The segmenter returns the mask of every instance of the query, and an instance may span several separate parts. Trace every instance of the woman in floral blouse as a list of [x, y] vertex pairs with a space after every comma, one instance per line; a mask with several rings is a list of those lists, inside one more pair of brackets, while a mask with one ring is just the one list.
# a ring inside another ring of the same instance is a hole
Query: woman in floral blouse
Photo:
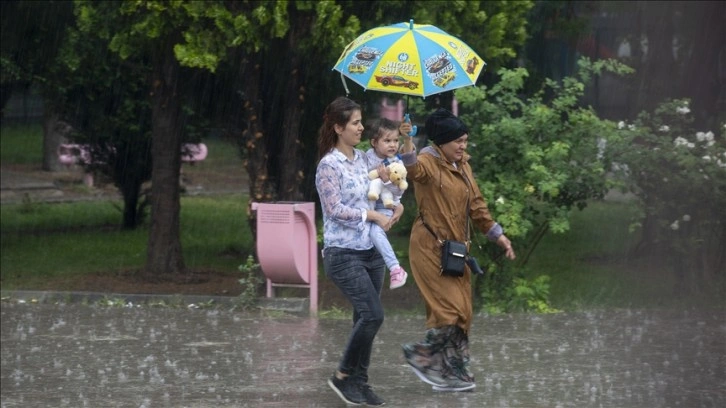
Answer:
[[[369, 208], [367, 193], [369, 184], [368, 173], [368, 160], [363, 151], [354, 148], [361, 140], [363, 128], [360, 105], [341, 96], [327, 106], [318, 140], [320, 160], [316, 172], [316, 187], [320, 198], [324, 227], [323, 267], [327, 275], [343, 293], [353, 306], [353, 328], [335, 374], [328, 381], [329, 386], [348, 404], [384, 405], [384, 401], [374, 393], [368, 383], [368, 368], [370, 363], [373, 341], [384, 320], [384, 313], [380, 298], [384, 278], [385, 264], [381, 254], [376, 250], [370, 237], [370, 229], [372, 221], [387, 231], [401, 216], [403, 208], [400, 204], [390, 218]], [[384, 166], [379, 166], [379, 173], [387, 180], [387, 173]]]

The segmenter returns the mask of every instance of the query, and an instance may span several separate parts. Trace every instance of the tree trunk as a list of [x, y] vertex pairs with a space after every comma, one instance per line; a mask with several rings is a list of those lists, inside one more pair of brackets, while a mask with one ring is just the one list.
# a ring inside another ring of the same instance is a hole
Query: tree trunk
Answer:
[[278, 197], [283, 200], [294, 201], [300, 201], [302, 197], [300, 188], [304, 179], [299, 153], [301, 148], [301, 143], [299, 139], [301, 118], [304, 100], [304, 87], [301, 82], [300, 59], [297, 51], [298, 47], [297, 43], [300, 38], [304, 38], [306, 28], [311, 25], [301, 24], [300, 17], [291, 19], [294, 23], [288, 38], [288, 59], [289, 73], [287, 77], [287, 85], [284, 93], [283, 102], [284, 108], [282, 122], [282, 142], [278, 165], [279, 182], [278, 189]]
[[152, 87], [152, 171], [151, 220], [145, 274], [150, 279], [169, 279], [184, 272], [185, 268], [183, 260], [180, 238], [180, 190], [179, 181], [181, 161], [181, 112], [177, 84], [180, 67], [175, 57], [170, 42], [155, 59]]
[[301, 169], [299, 154], [301, 144], [299, 138], [300, 124], [302, 109], [300, 103], [303, 92], [297, 84], [297, 77], [295, 68], [291, 74], [294, 78], [290, 79], [287, 95], [287, 100], [284, 104], [285, 108], [283, 116], [282, 139], [281, 153], [278, 161], [279, 177], [278, 197], [283, 200], [296, 201], [301, 200], [301, 194], [300, 187], [304, 178]]
[[726, 101], [726, 83], [724, 83], [726, 67], [719, 65], [719, 58], [723, 58], [726, 53], [726, 25], [726, 2], [695, 2], [693, 7], [689, 7], [689, 13], [693, 13], [694, 22], [689, 19], [688, 24], [695, 24], [697, 28], [693, 30], [693, 37], [689, 49], [682, 49], [680, 59], [686, 59], [684, 75], [680, 76], [680, 84], [681, 94], [693, 100], [692, 111], [697, 121], [696, 125], [707, 129], [711, 126], [718, 126], [718, 119], [726, 119], [723, 105], [719, 106], [719, 101]]
[[59, 119], [58, 115], [52, 112], [46, 112], [44, 116], [43, 129], [43, 155], [42, 170], [54, 172], [63, 170], [63, 166], [60, 162], [58, 156], [58, 149], [61, 144], [67, 142], [66, 136], [70, 130], [70, 126]]
[[122, 229], [127, 230], [132, 230], [139, 226], [143, 220], [144, 204], [140, 202], [143, 196], [141, 192], [141, 184], [140, 183], [128, 183], [120, 187], [123, 198], [124, 205], [123, 210]]
[[639, 83], [637, 111], [647, 110], [651, 111], [666, 98], [678, 97], [677, 93], [673, 91], [673, 78], [678, 76], [677, 67], [673, 55], [674, 24], [673, 19], [673, 4], [669, 2], [659, 2], [641, 1], [640, 5], [643, 22], [642, 35], [647, 41], [647, 50], [644, 54], [644, 59], [641, 70], [638, 74]]
[[251, 211], [251, 203], [256, 202], [262, 202], [271, 201], [272, 195], [268, 186], [267, 158], [268, 154], [264, 140], [264, 135], [261, 115], [263, 111], [261, 102], [259, 98], [260, 92], [261, 73], [259, 64], [251, 64], [249, 68], [252, 72], [246, 77], [250, 78], [246, 82], [245, 91], [246, 99], [244, 103], [244, 109], [242, 113], [245, 119], [245, 129], [242, 134], [241, 147], [246, 154], [247, 159], [245, 165], [248, 174], [249, 182], [248, 222], [254, 238], [256, 234], [256, 214]]

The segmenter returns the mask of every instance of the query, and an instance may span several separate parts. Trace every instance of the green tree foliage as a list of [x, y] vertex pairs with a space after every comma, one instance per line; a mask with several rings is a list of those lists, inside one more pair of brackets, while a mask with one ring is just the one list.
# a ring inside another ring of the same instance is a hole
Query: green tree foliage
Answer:
[[185, 114], [182, 97], [190, 93], [182, 79], [182, 67], [197, 68], [214, 72], [221, 61], [226, 58], [229, 47], [239, 47], [253, 51], [258, 50], [267, 38], [279, 36], [285, 31], [283, 21], [286, 14], [285, 2], [227, 3], [220, 1], [197, 2], [193, 1], [170, 2], [154, 1], [99, 2], [78, 0], [76, 4], [77, 23], [81, 32], [108, 41], [108, 48], [130, 64], [143, 64], [149, 66], [149, 74], [146, 78], [150, 99], [152, 131], [152, 168], [151, 225], [147, 255], [146, 273], [150, 278], [158, 279], [183, 273], [185, 269], [181, 249], [179, 229], [179, 194], [180, 154], [184, 131]]
[[[518, 249], [518, 261], [514, 271], [505, 270], [489, 261], [498, 258], [498, 249], [490, 248], [485, 256], [490, 270], [498, 272], [489, 275], [488, 280], [477, 280], [477, 291], [484, 295], [488, 304], [516, 304], [521, 306], [529, 303], [512, 302], [511, 294], [525, 295], [527, 291], [511, 291], [517, 275], [522, 273], [529, 257], [546, 231], [564, 234], [569, 228], [569, 215], [574, 208], [584, 208], [589, 199], [603, 197], [609, 188], [606, 174], [609, 167], [608, 157], [603, 154], [603, 142], [612, 130], [609, 122], [599, 119], [590, 107], [579, 106], [586, 85], [594, 76], [606, 71], [618, 73], [631, 72], [628, 68], [612, 60], [592, 62], [582, 58], [577, 74], [560, 82], [547, 80], [539, 93], [529, 97], [520, 96], [528, 72], [523, 68], [499, 70], [500, 81], [492, 87], [472, 87], [456, 90], [462, 119], [471, 126], [469, 152], [478, 183], [494, 217], [504, 228], [508, 236], [515, 241]], [[546, 292], [547, 281], [538, 281], [535, 286], [543, 289], [535, 291], [539, 297]], [[516, 281], [516, 287], [526, 287], [522, 281]]]
[[71, 4], [65, 1], [7, 1], [0, 3], [0, 39], [0, 74], [1, 98], [0, 103], [3, 108], [14, 91], [25, 90], [32, 84], [43, 84], [48, 80], [49, 74], [64, 40], [64, 31], [66, 26], [71, 23], [73, 17]]
[[495, 70], [514, 59], [527, 37], [527, 13], [534, 5], [534, 1], [499, 2], [483, 1], [417, 1], [412, 16], [418, 23], [434, 24], [450, 34], [462, 39], [486, 60], [489, 69]]
[[[134, 229], [143, 223], [147, 201], [141, 185], [151, 179], [151, 113], [149, 105], [147, 79], [150, 70], [144, 64], [128, 64], [108, 49], [108, 43], [102, 38], [81, 32], [74, 24], [67, 29], [67, 36], [55, 65], [55, 76], [44, 86], [48, 106], [73, 127], [68, 136], [70, 140], [85, 147], [90, 154], [90, 161], [82, 164], [86, 171], [111, 181], [119, 190], [123, 198], [122, 219], [121, 226], [125, 229]], [[106, 26], [113, 26], [117, 21], [109, 21]]]
[[[216, 1], [103, 1], [76, 0], [74, 4], [78, 32], [95, 45], [84, 50], [101, 58], [110, 51], [120, 59], [118, 65], [109, 60], [108, 78], [93, 84], [83, 97], [105, 98], [94, 90], [109, 84], [119, 86], [113, 100], [127, 99], [122, 105], [105, 102], [96, 107], [89, 106], [76, 112], [108, 112], [108, 106], [118, 108], [119, 116], [101, 129], [97, 126], [91, 133], [113, 135], [112, 126], [127, 121], [136, 112], [128, 100], [135, 91], [146, 93], [151, 114], [152, 158], [151, 232], [149, 238], [147, 273], [161, 276], [180, 273], [184, 268], [178, 236], [180, 145], [188, 135], [189, 112], [196, 112], [238, 137], [251, 183], [249, 192], [254, 200], [313, 198], [314, 151], [321, 114], [326, 102], [343, 92], [338, 77], [328, 73], [345, 45], [364, 30], [382, 24], [415, 18], [418, 22], [436, 24], [491, 54], [490, 65], [512, 57], [524, 38], [524, 12], [532, 3], [379, 1], [375, 2], [295, 1], [260, 1], [240, 2]], [[64, 63], [80, 67], [94, 59], [79, 55], [75, 62], [69, 53]], [[129, 74], [146, 87], [124, 89]], [[355, 98], [365, 104], [380, 94], [367, 98]], [[139, 127], [138, 136], [146, 133]]]
[[[487, 60], [492, 67], [511, 57], [524, 40], [525, 12], [530, 3], [453, 2], [439, 2], [381, 1], [367, 2], [297, 1], [288, 3], [289, 29], [283, 38], [270, 38], [268, 48], [276, 52], [255, 52], [237, 51], [232, 64], [223, 63], [216, 74], [226, 86], [220, 92], [216, 106], [219, 126], [238, 138], [250, 182], [250, 195], [254, 201], [297, 200], [317, 200], [313, 177], [317, 161], [316, 152], [317, 134], [323, 109], [328, 101], [345, 93], [339, 75], [332, 72], [332, 67], [347, 44], [368, 29], [414, 18], [418, 23], [441, 24], [442, 29], [458, 33], [475, 48], [487, 46], [499, 57]], [[360, 87], [350, 86], [351, 97], [366, 107], [374, 106], [384, 94], [379, 92], [365, 92]], [[494, 23], [489, 23], [490, 16], [507, 15], [507, 23], [494, 30]], [[446, 20], [426, 11], [434, 9], [445, 11]], [[482, 27], [492, 30], [492, 34], [482, 34]], [[373, 114], [366, 109], [366, 116]]]

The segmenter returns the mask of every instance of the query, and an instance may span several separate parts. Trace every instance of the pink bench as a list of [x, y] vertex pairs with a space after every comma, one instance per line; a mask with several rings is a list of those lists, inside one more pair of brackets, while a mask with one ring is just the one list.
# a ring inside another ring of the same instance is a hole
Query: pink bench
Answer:
[[[88, 145], [80, 144], [60, 144], [57, 153], [60, 163], [68, 167], [75, 165], [83, 165], [91, 162], [91, 154]], [[194, 144], [188, 143], [182, 146], [182, 162], [193, 164], [197, 162], [205, 160], [208, 154], [208, 147], [203, 143]], [[84, 176], [84, 183], [91, 188], [93, 185], [93, 178], [92, 174], [86, 173]]]
[[[75, 165], [80, 165], [91, 162], [91, 156], [87, 145], [77, 144], [61, 144], [58, 148], [58, 152], [57, 152], [60, 163], [68, 167]], [[92, 174], [88, 172], [84, 173], [83, 181], [86, 186], [92, 187], [94, 183]]]
[[207, 146], [203, 142], [198, 144], [184, 144], [182, 148], [182, 161], [192, 164], [206, 159], [208, 152]]
[[86, 145], [76, 144], [61, 144], [58, 148], [58, 157], [61, 164], [68, 166], [79, 164], [89, 163], [91, 159], [90, 156], [90, 152]]

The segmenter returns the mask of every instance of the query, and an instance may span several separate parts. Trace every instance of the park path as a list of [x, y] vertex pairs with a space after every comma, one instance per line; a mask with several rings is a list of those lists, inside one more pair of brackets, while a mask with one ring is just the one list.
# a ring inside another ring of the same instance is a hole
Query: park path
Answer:
[[[107, 183], [103, 184], [96, 183], [92, 188], [84, 185], [84, 173], [79, 167], [73, 167], [59, 172], [49, 172], [34, 168], [30, 169], [25, 165], [3, 166], [0, 170], [0, 204], [15, 204], [25, 202], [33, 203], [42, 202], [70, 202], [94, 200], [112, 200], [121, 199], [120, 192], [112, 185]], [[187, 195], [208, 195], [247, 192], [247, 183], [245, 175], [234, 177], [227, 176], [220, 178], [213, 168], [205, 169], [202, 163], [192, 170], [187, 165], [182, 170], [182, 184]], [[188, 175], [194, 173], [193, 177]]]
[[83, 174], [80, 169], [72, 169], [56, 172], [48, 172], [40, 170], [30, 170], [20, 166], [3, 166], [0, 172], [0, 204], [15, 204], [25, 202], [31, 203], [44, 202], [68, 202], [107, 199], [117, 199], [121, 197], [113, 186], [108, 185], [100, 187], [87, 187], [82, 184]]

